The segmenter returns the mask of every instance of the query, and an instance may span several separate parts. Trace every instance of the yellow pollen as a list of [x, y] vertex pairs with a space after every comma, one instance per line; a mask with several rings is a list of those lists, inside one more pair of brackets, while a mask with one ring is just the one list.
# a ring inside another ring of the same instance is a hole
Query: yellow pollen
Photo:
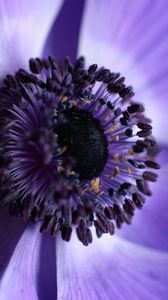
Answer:
[[136, 153], [132, 150], [129, 150], [128, 153], [128, 155], [134, 155]]
[[116, 131], [117, 126], [116, 125], [112, 125], [111, 128], [110, 127], [108, 131], [110, 132], [110, 133], [114, 131], [115, 129]]
[[61, 150], [60, 154], [62, 154], [67, 150], [67, 146], [65, 146], [61, 148]]
[[66, 96], [62, 97], [61, 102], [65, 102], [68, 98], [69, 97]]
[[57, 171], [58, 169], [58, 173], [63, 173], [65, 170], [65, 168], [61, 166], [58, 166]]
[[91, 183], [92, 189], [97, 193], [99, 193], [99, 187], [100, 179], [98, 178], [94, 179], [91, 181]]
[[113, 176], [114, 177], [118, 176], [120, 174], [120, 170], [118, 166], [116, 166], [114, 171]]
[[115, 161], [119, 162], [119, 154], [117, 153], [115, 155], [114, 153], [114, 157], [113, 155]]
[[91, 103], [91, 99], [85, 99], [85, 103], [91, 104], [89, 103]]
[[130, 167], [126, 167], [126, 171], [130, 174], [132, 173], [132, 171]]
[[127, 157], [125, 156], [124, 155], [121, 159], [121, 162], [123, 162], [127, 161]]

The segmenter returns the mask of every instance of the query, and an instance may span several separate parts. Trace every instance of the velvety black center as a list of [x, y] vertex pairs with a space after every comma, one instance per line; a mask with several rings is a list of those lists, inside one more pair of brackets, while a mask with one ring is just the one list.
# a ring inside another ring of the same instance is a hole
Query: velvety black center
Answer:
[[91, 113], [85, 110], [78, 109], [73, 107], [73, 108], [64, 111], [59, 117], [59, 124], [56, 128], [56, 132], [58, 135], [58, 142], [62, 147], [66, 146], [66, 150], [63, 155], [65, 158], [70, 155], [74, 159], [76, 163], [74, 167], [75, 171], [79, 173], [81, 179], [91, 179], [98, 176], [102, 171], [104, 167], [107, 160], [108, 154], [108, 145], [107, 140], [100, 123]]

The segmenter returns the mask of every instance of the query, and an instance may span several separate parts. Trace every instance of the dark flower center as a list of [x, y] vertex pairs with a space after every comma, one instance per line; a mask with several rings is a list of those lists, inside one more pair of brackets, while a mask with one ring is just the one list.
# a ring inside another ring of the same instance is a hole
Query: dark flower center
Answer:
[[107, 140], [101, 125], [99, 121], [89, 112], [85, 110], [75, 108], [71, 108], [66, 110], [59, 115], [59, 125], [56, 126], [56, 132], [58, 135], [58, 141], [61, 147], [66, 147], [63, 157], [66, 159], [67, 155], [72, 157], [75, 161], [75, 171], [79, 173], [80, 179], [92, 179], [97, 176], [102, 172], [107, 160], [108, 155], [108, 151], [107, 149], [108, 145]]

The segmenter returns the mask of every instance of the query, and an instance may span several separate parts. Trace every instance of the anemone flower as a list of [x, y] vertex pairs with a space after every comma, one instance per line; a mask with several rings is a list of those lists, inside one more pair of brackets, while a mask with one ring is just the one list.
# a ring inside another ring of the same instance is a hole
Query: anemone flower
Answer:
[[[167, 56], [168, 45], [166, 35], [168, 27], [167, 1], [86, 1], [25, 1], [21, 0], [7, 1], [0, 0], [0, 26], [1, 30], [0, 61], [0, 167], [1, 176], [0, 197], [0, 299], [35, 300], [69, 299], [104, 300], [118, 299], [163, 300], [168, 298], [168, 276], [167, 265], [168, 261], [167, 216], [167, 138], [166, 134], [167, 118], [166, 96]], [[156, 182], [159, 173], [158, 182], [154, 185], [149, 182]]]

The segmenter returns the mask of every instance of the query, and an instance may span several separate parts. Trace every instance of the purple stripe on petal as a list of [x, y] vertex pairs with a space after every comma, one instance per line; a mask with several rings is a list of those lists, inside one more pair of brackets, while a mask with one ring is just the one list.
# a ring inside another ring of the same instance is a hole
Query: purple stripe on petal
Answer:
[[32, 56], [40, 56], [41, 54], [46, 37], [55, 17], [59, 10], [62, 2], [62, 0], [53, 1], [53, 0], [46, 1], [44, 0], [27, 1], [21, 0], [22, 1], [12, 0], [1, 0], [0, 3], [0, 78], [2, 78], [6, 73], [14, 71], [20, 67], [24, 67], [27, 66], [28, 59]]
[[35, 226], [30, 226], [26, 228], [16, 246], [12, 256], [0, 282], [0, 299], [7, 300], [15, 299], [20, 300], [38, 300], [37, 289], [37, 280], [39, 265], [39, 257], [41, 241], [41, 236], [39, 233], [39, 225]]
[[10, 259], [18, 241], [24, 230], [26, 225], [25, 224], [22, 220], [19, 220], [15, 218], [9, 217], [9, 215], [7, 209], [2, 209], [1, 207], [0, 214], [0, 278], [1, 278]]
[[44, 50], [44, 56], [53, 55], [60, 59], [64, 59], [67, 54], [71, 59], [73, 61], [76, 59], [78, 43], [79, 34], [81, 21], [84, 7], [85, 0], [75, 0], [71, 1], [65, 1], [63, 6], [58, 17], [55, 21], [55, 22], [47, 39], [46, 44]]
[[105, 236], [102, 239], [98, 240], [87, 248], [84, 248], [74, 237], [72, 242], [67, 244], [59, 239], [57, 242], [57, 266], [58, 290], [57, 299], [61, 300], [110, 300], [114, 299], [121, 300], [129, 299], [134, 300], [149, 300], [152, 296], [152, 300], [167, 300], [168, 288], [167, 284], [168, 278], [168, 272], [167, 268], [168, 260], [168, 253], [157, 251], [143, 247], [137, 245], [124, 240], [116, 236], [112, 238]]
[[56, 286], [56, 264], [55, 243], [55, 239], [47, 234], [43, 234], [42, 237], [40, 252], [39, 261], [39, 270], [37, 286], [39, 299], [42, 300], [48, 300], [46, 299], [52, 300], [56, 300], [57, 291]]

